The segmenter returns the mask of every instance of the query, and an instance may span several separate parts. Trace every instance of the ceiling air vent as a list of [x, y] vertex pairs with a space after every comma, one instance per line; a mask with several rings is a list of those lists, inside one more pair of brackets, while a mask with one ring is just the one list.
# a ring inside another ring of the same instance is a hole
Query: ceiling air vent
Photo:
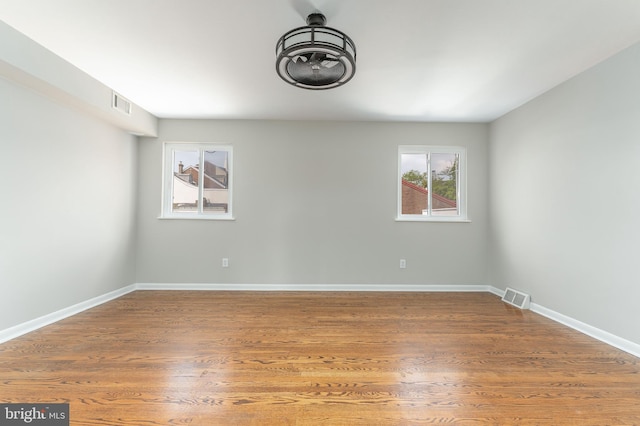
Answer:
[[515, 306], [521, 309], [528, 309], [530, 302], [530, 295], [519, 292], [510, 288], [507, 288], [504, 295], [502, 299], [505, 302]]
[[113, 108], [127, 115], [131, 115], [131, 107], [132, 105], [130, 101], [123, 97], [119, 94], [113, 90], [112, 103], [112, 108]]

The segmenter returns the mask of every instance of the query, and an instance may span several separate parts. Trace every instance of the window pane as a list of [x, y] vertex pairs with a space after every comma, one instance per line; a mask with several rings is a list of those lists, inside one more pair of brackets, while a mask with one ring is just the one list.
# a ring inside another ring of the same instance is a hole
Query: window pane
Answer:
[[228, 185], [229, 181], [228, 151], [204, 151], [204, 166], [205, 172], [204, 176], [203, 205], [203, 212], [209, 214], [228, 213], [229, 191]]
[[419, 154], [401, 154], [401, 165], [400, 163], [402, 177], [401, 188], [402, 188], [401, 195], [402, 209], [401, 213], [405, 215], [421, 215], [427, 213], [427, 187], [428, 183], [427, 170], [427, 155], [423, 153]]
[[178, 151], [174, 151], [173, 159], [172, 206], [172, 212], [180, 213], [181, 212], [197, 212], [198, 208], [198, 200], [199, 156], [198, 151]]
[[458, 215], [457, 200], [458, 166], [459, 160], [459, 155], [451, 153], [433, 153], [431, 156], [431, 164], [432, 200], [432, 214], [442, 216], [453, 216]]

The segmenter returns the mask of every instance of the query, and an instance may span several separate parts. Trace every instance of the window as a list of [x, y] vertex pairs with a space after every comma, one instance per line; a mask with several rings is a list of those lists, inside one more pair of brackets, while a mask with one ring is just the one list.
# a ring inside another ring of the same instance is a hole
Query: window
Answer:
[[397, 219], [412, 221], [466, 221], [466, 151], [463, 147], [440, 146], [406, 146], [399, 146], [398, 156], [399, 166]]
[[162, 218], [209, 219], [232, 219], [232, 147], [228, 145], [205, 144], [199, 143], [164, 143]]

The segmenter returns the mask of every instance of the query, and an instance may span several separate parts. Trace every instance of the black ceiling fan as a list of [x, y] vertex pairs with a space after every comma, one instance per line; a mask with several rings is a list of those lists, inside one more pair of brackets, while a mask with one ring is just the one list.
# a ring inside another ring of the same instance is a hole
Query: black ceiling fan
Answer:
[[286, 33], [279, 40], [276, 46], [277, 59], [276, 64], [276, 69], [280, 77], [287, 82], [298, 87], [309, 89], [326, 89], [341, 86], [350, 80], [355, 72], [355, 60], [356, 54], [355, 45], [349, 37], [340, 31], [325, 26], [326, 18], [322, 13], [312, 13], [307, 18], [307, 26], [297, 28]]

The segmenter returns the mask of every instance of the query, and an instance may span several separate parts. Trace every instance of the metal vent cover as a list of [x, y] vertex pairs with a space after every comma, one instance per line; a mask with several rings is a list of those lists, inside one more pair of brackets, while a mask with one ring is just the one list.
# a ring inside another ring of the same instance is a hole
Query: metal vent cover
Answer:
[[530, 301], [530, 295], [520, 292], [510, 288], [507, 288], [503, 297], [502, 296], [502, 301], [508, 303], [521, 309], [529, 309]]
[[119, 94], [113, 90], [112, 103], [112, 108], [117, 110], [125, 114], [130, 116], [131, 114], [132, 105], [130, 101], [123, 97]]

